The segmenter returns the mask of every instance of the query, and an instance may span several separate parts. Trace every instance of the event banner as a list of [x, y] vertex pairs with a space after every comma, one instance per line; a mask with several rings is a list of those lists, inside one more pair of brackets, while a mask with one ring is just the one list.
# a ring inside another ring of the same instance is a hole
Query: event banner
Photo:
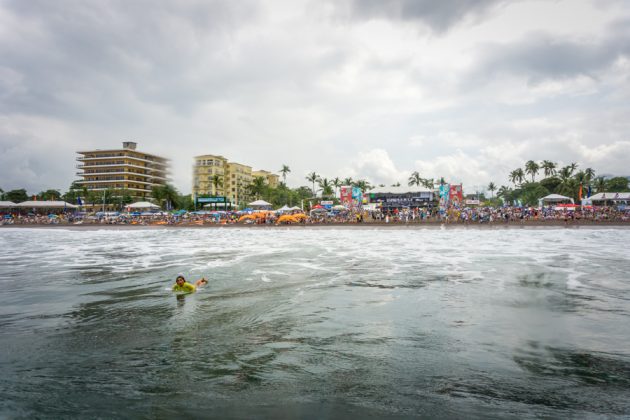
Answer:
[[341, 203], [347, 204], [351, 204], [352, 202], [352, 192], [353, 188], [350, 186], [341, 186], [340, 191], [340, 199]]
[[449, 198], [452, 203], [456, 205], [462, 204], [463, 200], [463, 191], [462, 184], [458, 184], [460, 185], [450, 185], [450, 189]]

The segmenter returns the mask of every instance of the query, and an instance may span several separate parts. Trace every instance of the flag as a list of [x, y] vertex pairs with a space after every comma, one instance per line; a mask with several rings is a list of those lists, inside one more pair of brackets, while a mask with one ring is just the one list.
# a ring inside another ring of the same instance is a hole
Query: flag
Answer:
[[587, 198], [590, 198], [592, 192], [591, 191], [591, 187], [589, 184], [587, 192]]
[[583, 189], [582, 184], [580, 184], [578, 194], [578, 201], [580, 201], [580, 203], [582, 199]]
[[78, 206], [82, 206], [82, 204], [83, 206], [82, 201], [80, 196], [77, 196], [77, 204]]

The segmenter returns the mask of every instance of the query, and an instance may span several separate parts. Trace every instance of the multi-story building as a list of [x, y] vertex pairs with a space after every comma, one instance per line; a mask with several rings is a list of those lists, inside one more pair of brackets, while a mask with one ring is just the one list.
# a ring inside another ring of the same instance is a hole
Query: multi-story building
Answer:
[[222, 156], [214, 155], [202, 155], [194, 157], [195, 163], [193, 167], [193, 186], [192, 190], [193, 196], [225, 196], [226, 180], [225, 174], [227, 163], [227, 159]]
[[169, 181], [167, 177], [169, 160], [165, 158], [136, 150], [137, 143], [133, 142], [123, 142], [123, 149], [114, 149], [83, 151], [76, 152], [82, 156], [75, 158], [80, 162], [76, 167], [81, 170], [75, 174], [83, 179], [75, 183], [84, 187], [89, 191], [125, 190], [135, 199], [145, 200], [150, 198], [152, 194], [152, 187], [164, 185]]
[[252, 168], [249, 166], [233, 162], [228, 162], [226, 166], [225, 187], [226, 195], [234, 205], [239, 206], [245, 202], [247, 198], [247, 187], [253, 182], [252, 172]]
[[279, 184], [279, 176], [268, 171], [263, 170], [259, 170], [257, 171], [252, 171], [252, 177], [255, 178], [260, 177], [264, 178], [269, 186], [273, 188], [277, 188]]
[[229, 161], [224, 156], [214, 155], [201, 155], [194, 157], [193, 174], [193, 186], [192, 190], [193, 196], [197, 198], [198, 203], [211, 203], [215, 204], [224, 202], [221, 197], [225, 197], [225, 204], [236, 207], [246, 204], [251, 197], [248, 193], [248, 188], [256, 177], [262, 177], [269, 186], [276, 188], [279, 184], [279, 176], [265, 170], [253, 171], [251, 166]]

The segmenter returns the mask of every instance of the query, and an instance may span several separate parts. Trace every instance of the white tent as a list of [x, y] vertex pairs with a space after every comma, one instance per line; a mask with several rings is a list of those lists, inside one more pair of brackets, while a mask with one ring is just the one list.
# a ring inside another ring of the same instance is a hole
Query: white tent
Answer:
[[15, 207], [24, 208], [58, 208], [56, 209], [63, 208], [74, 209], [78, 207], [78, 206], [68, 203], [64, 201], [48, 201], [45, 200], [41, 201], [26, 201], [16, 204]]
[[569, 201], [574, 204], [574, 200], [572, 198], [564, 196], [557, 194], [550, 194], [546, 196], [539, 199], [539, 207], [543, 206], [545, 202], [554, 203], [560, 203], [564, 201]]
[[0, 201], [0, 208], [13, 208], [17, 207], [16, 203], [14, 203], [10, 201]]
[[271, 203], [269, 203], [263, 200], [256, 200], [256, 201], [249, 203], [248, 202], [248, 206], [255, 207], [270, 207], [271, 205]]
[[289, 210], [294, 211], [302, 211], [302, 208], [298, 207], [299, 206], [296, 206], [289, 208]]
[[594, 195], [589, 198], [592, 201], [616, 201], [620, 200], [624, 201], [626, 200], [630, 200], [630, 192], [605, 192], [599, 193]]
[[292, 208], [289, 207], [285, 204], [284, 206], [276, 210], [277, 212], [281, 212], [292, 211]]
[[125, 207], [127, 207], [131, 209], [144, 209], [155, 208], [159, 208], [159, 206], [155, 204], [148, 202], [144, 202], [140, 201], [142, 202], [138, 202], [130, 204]]

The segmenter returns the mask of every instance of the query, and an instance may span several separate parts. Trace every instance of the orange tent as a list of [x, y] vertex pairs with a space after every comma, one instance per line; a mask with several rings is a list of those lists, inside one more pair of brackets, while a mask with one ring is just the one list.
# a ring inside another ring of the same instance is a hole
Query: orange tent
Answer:
[[284, 215], [279, 217], [276, 223], [278, 224], [285, 223], [298, 223], [298, 220], [291, 215]]
[[255, 215], [251, 214], [252, 215], [248, 214], [241, 216], [238, 220], [238, 222], [240, 222], [248, 220], [256, 220], [257, 218]]

